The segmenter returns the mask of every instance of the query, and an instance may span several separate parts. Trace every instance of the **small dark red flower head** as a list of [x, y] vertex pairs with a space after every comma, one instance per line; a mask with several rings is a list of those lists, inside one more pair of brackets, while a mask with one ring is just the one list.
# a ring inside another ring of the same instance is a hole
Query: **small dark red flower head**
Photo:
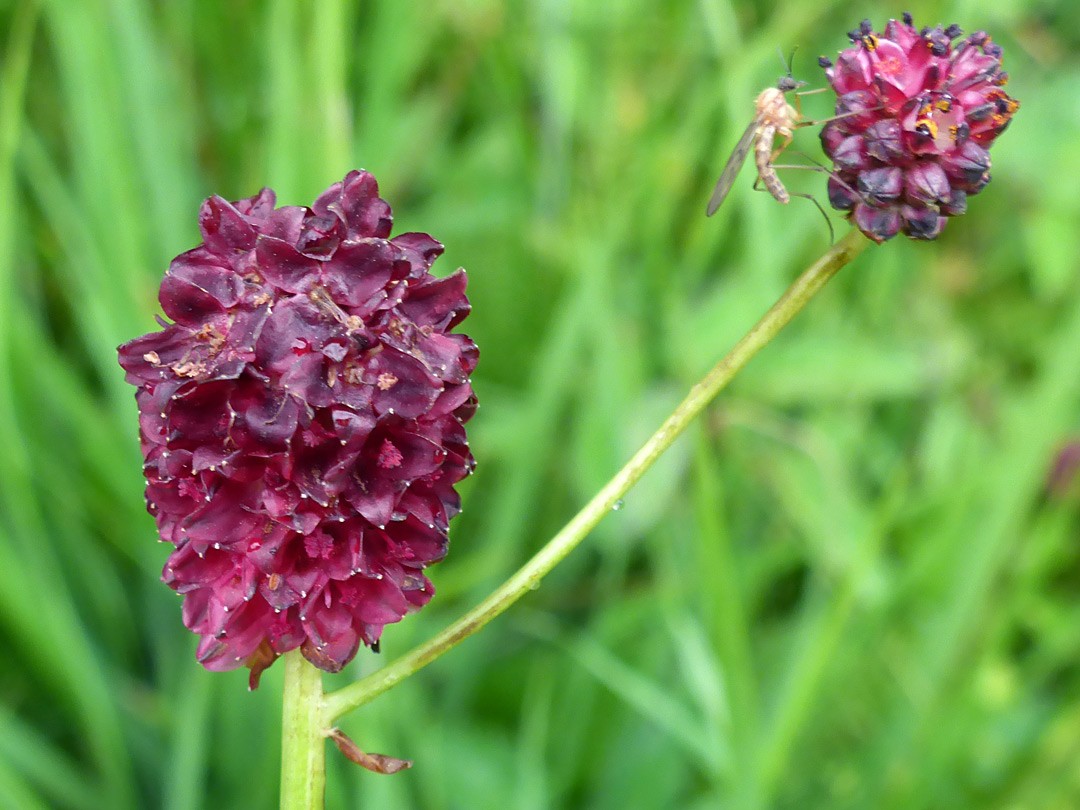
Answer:
[[253, 679], [280, 654], [299, 646], [310, 661], [327, 672], [340, 670], [362, 644], [376, 646], [384, 626], [429, 602], [433, 589], [422, 570], [446, 554], [448, 522], [460, 509], [454, 486], [475, 466], [463, 426], [477, 407], [470, 383], [478, 349], [466, 336], [449, 332], [469, 314], [464, 270], [436, 279], [428, 270], [444, 248], [427, 234], [409, 233], [390, 238], [392, 217], [372, 175], [355, 171], [323, 193], [311, 207], [276, 207], [272, 190], [234, 203], [215, 196], [205, 201], [198, 217], [204, 243], [174, 259], [160, 287], [159, 303], [173, 323], [119, 347], [120, 363], [137, 391], [147, 502], [163, 541], [173, 545], [162, 579], [182, 596], [185, 626], [201, 636], [197, 659], [211, 671], [250, 666]]
[[1002, 71], [1002, 49], [983, 31], [962, 39], [959, 26], [915, 29], [909, 14], [902, 21], [890, 20], [882, 34], [874, 33], [869, 20], [848, 34], [854, 45], [840, 53], [835, 65], [824, 56], [820, 61], [837, 96], [836, 114], [841, 117], [827, 124], [820, 133], [825, 153], [833, 160], [835, 175], [829, 182], [829, 197], [833, 207], [843, 211], [866, 236], [880, 243], [901, 232], [916, 239], [936, 239], [949, 217], [965, 213], [968, 196], [978, 193], [990, 181], [990, 145], [1007, 126], [1019, 104], [1003, 91], [1009, 75]]

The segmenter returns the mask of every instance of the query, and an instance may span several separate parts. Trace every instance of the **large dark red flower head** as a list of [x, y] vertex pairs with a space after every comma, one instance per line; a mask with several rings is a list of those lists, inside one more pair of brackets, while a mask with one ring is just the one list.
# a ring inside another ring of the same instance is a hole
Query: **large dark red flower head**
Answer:
[[841, 117], [827, 124], [820, 133], [824, 149], [834, 164], [835, 177], [830, 179], [829, 194], [833, 207], [843, 211], [866, 236], [880, 243], [901, 232], [916, 239], [936, 239], [949, 217], [965, 213], [968, 196], [978, 193], [990, 181], [990, 146], [1007, 125], [1019, 105], [1003, 91], [1009, 75], [1002, 71], [1002, 49], [983, 31], [962, 39], [959, 26], [915, 29], [909, 14], [902, 21], [890, 20], [882, 34], [874, 33], [869, 20], [849, 34], [854, 46], [841, 52], [835, 64], [823, 57], [820, 61], [837, 96], [836, 114]]
[[469, 313], [464, 270], [439, 279], [428, 272], [443, 246], [426, 234], [409, 233], [390, 238], [392, 216], [370, 173], [353, 171], [308, 207], [276, 207], [272, 190], [232, 204], [215, 195], [203, 204], [199, 218], [204, 243], [174, 259], [161, 285], [159, 301], [171, 324], [119, 347], [120, 362], [137, 391], [147, 502], [163, 540], [176, 546], [164, 568], [163, 581], [182, 595], [185, 626], [201, 636], [197, 659], [211, 671], [251, 666], [253, 679], [280, 654], [299, 646], [308, 660], [326, 671], [339, 671], [363, 644], [376, 646], [385, 625], [428, 603], [433, 590], [422, 569], [445, 556], [449, 521], [460, 509], [454, 485], [474, 467], [463, 426], [477, 407], [469, 379], [477, 360], [477, 347], [466, 336], [449, 333]]

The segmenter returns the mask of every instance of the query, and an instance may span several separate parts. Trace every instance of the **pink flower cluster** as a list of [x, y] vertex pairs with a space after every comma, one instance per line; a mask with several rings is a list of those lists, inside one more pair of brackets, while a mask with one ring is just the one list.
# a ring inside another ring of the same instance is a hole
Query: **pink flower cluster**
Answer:
[[849, 34], [854, 46], [841, 52], [835, 64], [823, 57], [820, 61], [837, 96], [836, 119], [823, 127], [821, 138], [824, 150], [834, 164], [835, 176], [829, 180], [829, 197], [833, 207], [844, 212], [865, 235], [880, 243], [901, 232], [916, 239], [935, 239], [950, 217], [965, 213], [968, 197], [979, 192], [990, 180], [990, 146], [1007, 126], [1019, 104], [1003, 91], [1009, 75], [1002, 71], [1002, 49], [983, 31], [961, 39], [959, 26], [915, 29], [909, 14], [902, 21], [890, 20], [881, 34], [875, 33], [867, 20]]
[[120, 363], [137, 391], [147, 502], [163, 541], [173, 545], [162, 579], [183, 596], [183, 622], [200, 637], [197, 659], [210, 670], [250, 666], [253, 681], [277, 656], [298, 646], [315, 666], [336, 672], [355, 655], [361, 643], [376, 648], [383, 628], [430, 601], [433, 589], [422, 570], [445, 555], [449, 521], [461, 508], [454, 486], [475, 467], [463, 426], [477, 407], [469, 379], [478, 359], [476, 345], [452, 329], [469, 314], [464, 270], [439, 279], [428, 272], [443, 246], [426, 234], [409, 233], [390, 238], [392, 216], [370, 173], [354, 171], [323, 193], [311, 207], [276, 207], [272, 190], [232, 204], [215, 195], [204, 203], [198, 219], [204, 243], [174, 259], [160, 287], [160, 304], [173, 323], [119, 347]]

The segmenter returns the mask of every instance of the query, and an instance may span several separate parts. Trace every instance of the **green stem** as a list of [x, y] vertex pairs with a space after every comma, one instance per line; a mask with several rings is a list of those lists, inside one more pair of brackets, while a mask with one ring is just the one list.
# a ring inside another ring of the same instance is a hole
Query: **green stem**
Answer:
[[281, 799], [280, 810], [321, 810], [324, 806], [325, 770], [325, 733], [329, 725], [322, 690], [321, 672], [305, 659], [297, 648], [283, 656], [285, 671], [283, 703]]
[[375, 673], [326, 696], [326, 718], [331, 722], [376, 697], [446, 652], [465, 638], [476, 632], [531, 590], [590, 532], [714, 397], [759, 350], [769, 343], [838, 271], [862, 252], [869, 242], [854, 229], [805, 271], [751, 330], [707, 375], [692, 388], [686, 398], [622, 469], [602, 488], [584, 508], [514, 575], [476, 607], [441, 632]]

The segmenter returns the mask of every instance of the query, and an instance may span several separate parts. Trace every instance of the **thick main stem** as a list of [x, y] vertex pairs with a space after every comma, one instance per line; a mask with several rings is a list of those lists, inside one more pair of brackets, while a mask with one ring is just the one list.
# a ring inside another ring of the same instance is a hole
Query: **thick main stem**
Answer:
[[691, 389], [686, 398], [622, 469], [589, 502], [584, 508], [514, 575], [472, 610], [438, 634], [382, 669], [359, 681], [326, 696], [326, 719], [330, 722], [371, 700], [446, 652], [462, 640], [477, 631], [532, 589], [592, 530], [727, 383], [800, 311], [837, 271], [859, 255], [869, 242], [854, 229], [805, 271], [751, 330], [708, 374]]
[[281, 800], [280, 810], [321, 810], [324, 806], [325, 780], [325, 733], [328, 725], [322, 688], [322, 673], [305, 659], [300, 650], [296, 649], [284, 655], [285, 678], [283, 700]]

